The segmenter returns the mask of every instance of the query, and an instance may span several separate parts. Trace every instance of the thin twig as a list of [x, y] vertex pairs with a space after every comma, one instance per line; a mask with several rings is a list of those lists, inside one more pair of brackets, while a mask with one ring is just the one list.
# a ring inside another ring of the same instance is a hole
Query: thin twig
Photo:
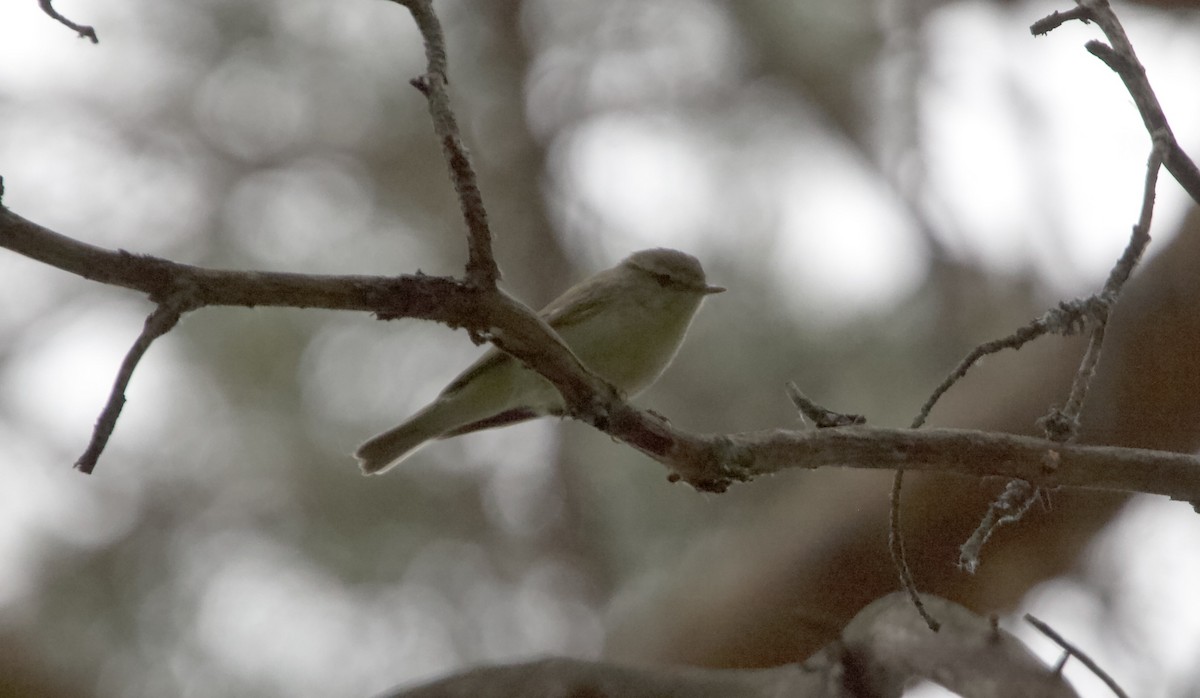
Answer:
[[898, 468], [895, 473], [890, 501], [889, 536], [889, 549], [894, 568], [898, 572], [901, 584], [913, 605], [930, 630], [937, 632], [940, 628], [940, 624], [927, 609], [920, 596], [907, 559], [901, 525], [901, 498], [904, 472], [904, 468]]
[[[1078, 434], [1081, 413], [1099, 362], [1111, 309], [1151, 240], [1149, 232], [1152, 219], [1158, 173], [1162, 165], [1166, 144], [1165, 134], [1157, 133], [1147, 165], [1142, 204], [1137, 223], [1132, 228], [1130, 240], [1099, 292], [1080, 304], [1088, 308], [1086, 317], [1092, 320], [1091, 334], [1087, 348], [1074, 377], [1068, 398], [1061, 408], [1056, 407], [1037, 421], [1047, 439], [1059, 443], [1072, 443]], [[960, 567], [972, 573], [978, 568], [981, 550], [996, 528], [1019, 521], [1040, 494], [1040, 490], [1026, 482], [1013, 480], [992, 504], [973, 534], [962, 546], [960, 552]]]
[[1080, 424], [1079, 418], [1089, 389], [1099, 363], [1107, 326], [1107, 316], [1092, 331], [1088, 346], [1078, 368], [1068, 397], [1062, 409], [1056, 412], [1059, 416], [1055, 429], [1047, 431], [1046, 435], [1049, 439], [1061, 442], [1073, 441], [1078, 432]]
[[192, 307], [192, 303], [181, 294], [166, 302], [159, 304], [146, 320], [142, 331], [127, 353], [119, 369], [108, 399], [97, 420], [87, 448], [75, 463], [75, 468], [86, 474], [91, 474], [111, 435], [126, 401], [125, 393], [136, 367], [153, 341], [169, 331], [176, 325], [182, 314]]
[[[1045, 333], [1073, 334], [1086, 323], [1092, 325], [1089, 343], [1074, 377], [1068, 398], [1061, 408], [1056, 407], [1037, 421], [1048, 440], [1067, 444], [1075, 439], [1080, 425], [1079, 419], [1089, 388], [1097, 370], [1111, 309], [1151, 240], [1150, 233], [1158, 174], [1169, 146], [1167, 132], [1154, 133], [1153, 146], [1148, 160], [1141, 209], [1127, 246], [1115, 264], [1101, 290], [1089, 298], [1064, 303], [1011, 335], [976, 347], [935, 390], [914, 420], [911, 428], [918, 428], [924, 423], [936, 401], [982, 357], [1006, 348], [1015, 349]], [[1038, 495], [1038, 488], [1029, 489], [1028, 483], [1010, 482], [1003, 493], [991, 506], [972, 535], [961, 548], [960, 566], [972, 572], [978, 567], [980, 550], [997, 527], [1018, 521]], [[893, 546], [893, 559], [903, 555], [903, 543]], [[903, 580], [906, 563], [901, 556], [896, 564]], [[892, 506], [900, 506], [894, 484]], [[900, 532], [890, 531], [891, 538], [900, 538]], [[1014, 494], [1013, 487], [1021, 488], [1022, 495]], [[997, 512], [1009, 512], [999, 517]]]
[[1175, 139], [1157, 97], [1150, 84], [1144, 67], [1140, 62], [1120, 21], [1106, 0], [1076, 0], [1078, 6], [1075, 10], [1053, 14], [1034, 23], [1031, 28], [1034, 34], [1045, 34], [1070, 19], [1079, 19], [1096, 23], [1112, 46], [1096, 41], [1086, 43], [1087, 50], [1099, 58], [1122, 79], [1140, 114], [1147, 130], [1155, 139], [1162, 138], [1165, 144], [1163, 165], [1196, 202], [1200, 204], [1200, 170]]
[[[983, 357], [1009, 348], [1018, 349], [1025, 344], [1057, 328], [1064, 332], [1069, 331], [1082, 322], [1081, 316], [1085, 311], [1081, 303], [1069, 304], [1061, 303], [1058, 307], [1006, 337], [987, 342], [973, 349], [939, 385], [921, 407], [910, 426], [912, 430], [921, 429], [937, 401]], [[889, 550], [893, 564], [902, 585], [909, 595], [914, 605], [932, 628], [936, 629], [936, 621], [929, 617], [923, 607], [908, 563], [901, 524], [902, 488], [905, 469], [901, 467], [896, 469], [890, 498], [889, 537]], [[989, 531], [984, 538], [991, 535]]]
[[446, 87], [448, 83], [447, 52], [442, 27], [430, 0], [392, 0], [408, 8], [423, 38], [428, 63], [426, 72], [410, 82], [427, 98], [435, 132], [441, 143], [451, 178], [460, 203], [460, 208], [468, 229], [468, 262], [466, 266], [466, 279], [469, 284], [481, 289], [493, 289], [501, 276], [492, 251], [492, 237], [486, 211], [467, 149], [462, 138]]
[[1010, 480], [1001, 495], [993, 501], [983, 519], [971, 536], [960, 548], [959, 567], [969, 573], [975, 573], [979, 565], [981, 549], [998, 527], [1019, 521], [1032, 505], [1041, 495], [1041, 491], [1022, 480]]
[[[970, 352], [929, 396], [912, 422], [914, 430], [924, 424], [937, 401], [983, 357], [1009, 348], [1016, 349], [1049, 332], [1072, 334], [1088, 322], [1092, 325], [1088, 346], [1077, 370], [1068, 397], [1062, 408], [1054, 408], [1038, 421], [1048, 439], [1060, 443], [1072, 443], [1078, 432], [1080, 415], [1099, 362], [1111, 308], [1150, 242], [1150, 231], [1159, 168], [1165, 165], [1200, 203], [1200, 185], [1200, 177], [1194, 165], [1177, 144], [1135, 52], [1107, 0], [1078, 0], [1078, 8], [1064, 13], [1057, 12], [1034, 23], [1030, 31], [1040, 36], [1071, 20], [1097, 21], [1114, 47], [1092, 40], [1086, 47], [1121, 76], [1139, 108], [1153, 143], [1148, 162], [1141, 210], [1128, 243], [1101, 290], [1087, 299], [1063, 304], [1006, 337], [982, 344]], [[980, 550], [997, 527], [1020, 520], [1041, 491], [1027, 482], [1010, 481], [1003, 494], [995, 500], [970, 538], [961, 546], [960, 565], [972, 573], [978, 567]], [[918, 598], [907, 563], [899, 522], [900, 492], [904, 469], [897, 469], [891, 497], [890, 547], [894, 564], [904, 584], [914, 599]], [[1170, 168], [1174, 159], [1176, 170]]]
[[1062, 408], [1056, 408], [1038, 421], [1048, 439], [1065, 443], [1074, 440], [1080, 425], [1079, 418], [1098, 365], [1111, 309], [1151, 240], [1150, 232], [1158, 177], [1168, 145], [1166, 133], [1155, 133], [1152, 150], [1148, 158], [1141, 209], [1137, 223], [1133, 227], [1129, 241], [1121, 256], [1114, 265], [1102, 289], [1091, 299], [1096, 306], [1091, 314], [1094, 324], [1088, 346], [1075, 375], [1068, 398]]
[[1069, 655], [1075, 657], [1104, 682], [1113, 693], [1120, 698], [1128, 698], [1128, 696], [1112, 677], [1108, 674], [1088, 655], [1065, 639], [1050, 626], [1031, 614], [1024, 614], [1024, 619], [1062, 648]]
[[[1025, 344], [1052, 331], [1051, 311], [1046, 315], [1031, 322], [1015, 331], [1011, 335], [984, 343], [974, 348], [935, 389], [921, 407], [917, 415], [911, 423], [910, 428], [917, 429], [924, 425], [933, 408], [943, 395], [959, 380], [964, 377], [977, 362], [986, 356], [1008, 349], [1019, 349]], [[1059, 312], [1067, 311], [1060, 305]]]
[[862, 415], [835, 412], [815, 403], [802, 392], [794, 382], [789, 382], [786, 386], [788, 396], [801, 415], [802, 422], [805, 417], [811, 420], [817, 429], [864, 425], [867, 419]]
[[1055, 11], [1050, 15], [1034, 22], [1030, 29], [1032, 34], [1036, 36], [1043, 36], [1069, 21], [1077, 20], [1087, 23], [1091, 21], [1091, 13], [1087, 8], [1080, 6], [1064, 12]]
[[1153, 136], [1153, 147], [1148, 158], [1141, 209], [1137, 223], [1133, 227], [1130, 239], [1120, 258], [1110, 273], [1102, 292], [1112, 302], [1120, 292], [1151, 240], [1150, 229], [1156, 196], [1156, 187], [1160, 168], [1164, 165], [1170, 148], [1170, 135], [1166, 132], [1155, 132]]
[[94, 44], [98, 44], [98, 38], [94, 28], [91, 26], [78, 24], [72, 21], [61, 14], [53, 7], [52, 0], [38, 0], [39, 5], [43, 12], [60, 23], [77, 32], [80, 38], [87, 38]]

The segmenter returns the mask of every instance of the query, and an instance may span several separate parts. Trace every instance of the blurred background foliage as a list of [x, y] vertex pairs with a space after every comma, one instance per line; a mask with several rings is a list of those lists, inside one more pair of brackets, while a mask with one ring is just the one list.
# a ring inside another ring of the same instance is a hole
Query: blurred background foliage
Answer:
[[[548, 420], [435, 444], [386, 477], [362, 479], [348, 455], [357, 443], [417, 409], [479, 352], [464, 335], [430, 324], [323, 311], [204, 309], [156, 344], [135, 376], [124, 415], [93, 478], [72, 471], [121, 358], [150, 307], [144, 300], [0, 252], [0, 696], [360, 696], [470, 665], [549, 653], [753, 667], [802, 659], [865, 603], [897, 586], [886, 553], [887, 472], [793, 471], [712, 496], [668, 484], [660, 466], [582, 425]], [[488, 204], [506, 289], [538, 308], [571, 283], [637, 249], [663, 244], [693, 252], [728, 293], [708, 300], [673, 368], [639, 401], [689, 430], [730, 431], [799, 426], [782, 388], [789, 380], [830, 408], [865, 414], [874, 425], [906, 425], [932, 386], [972, 345], [1007, 333], [1057, 300], [1097, 287], [1135, 217], [1148, 140], [1117, 80], [1080, 48], [1094, 30], [1072, 25], [1034, 41], [1026, 26], [1062, 4], [903, 0], [448, 0], [437, 3], [449, 38], [452, 93]], [[59, 232], [100, 245], [209, 266], [330, 273], [458, 273], [465, 258], [462, 228], [422, 97], [406, 83], [424, 68], [420, 41], [404, 8], [375, 0], [206, 0], [189, 3], [117, 0], [56, 5], [65, 15], [97, 27], [102, 44], [86, 45], [23, 1], [0, 8], [0, 167], [9, 208]], [[919, 585], [987, 613], [1036, 607], [1142, 695], [1194, 695], [1200, 614], [1193, 600], [1200, 530], [1188, 506], [1140, 499], [1109, 529], [1125, 500], [1091, 493], [1059, 493], [993, 542], [976, 577], [955, 570], [956, 552], [1001, 484], [913, 476], [905, 519]], [[1089, 441], [1196, 450], [1197, 245], [1181, 192], [1163, 183], [1154, 258], [1131, 290], [1088, 413]], [[1051, 339], [988, 362], [935, 411], [935, 423], [1033, 433], [1033, 421], [1064, 395], [1079, 346]], [[1121, 8], [1185, 147], [1196, 148], [1198, 15], [1181, 6]]]

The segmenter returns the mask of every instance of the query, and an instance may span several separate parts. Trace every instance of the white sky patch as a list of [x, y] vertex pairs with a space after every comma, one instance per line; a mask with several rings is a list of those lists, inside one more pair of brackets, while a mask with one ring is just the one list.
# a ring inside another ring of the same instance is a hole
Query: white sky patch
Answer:
[[222, 531], [204, 544], [183, 552], [188, 578], [204, 579], [194, 626], [197, 640], [205, 653], [232, 675], [252, 684], [261, 682], [283, 689], [284, 695], [360, 695], [450, 669], [458, 658], [444, 624], [454, 608], [431, 587], [403, 587], [375, 601], [348, 592], [343, 583], [301, 556], [289, 545], [246, 531]]
[[[682, 136], [683, 125], [670, 118], [647, 118], [643, 116], [625, 115], [594, 120], [566, 138], [567, 152], [562, 154], [569, 167], [567, 175], [579, 190], [578, 194], [614, 231], [613, 242], [600, 241], [614, 261], [632, 250], [647, 246], [676, 246], [685, 249], [696, 247], [687, 243], [708, 227], [707, 207], [718, 195], [708, 171], [709, 161], [690, 139]], [[640, 242], [619, 240], [623, 234]]]
[[[770, 260], [769, 268], [805, 312], [818, 306], [828, 310], [831, 321], [839, 321], [902, 295], [919, 282], [924, 266], [911, 226], [892, 206], [887, 196], [851, 159], [828, 145], [811, 138], [802, 151], [765, 164], [774, 174], [761, 177], [764, 187], [776, 190], [767, 194], [780, 209], [779, 254]], [[658, 118], [640, 119], [629, 117], [601, 119], [573, 136], [567, 157], [581, 197], [615, 230], [601, 244], [614, 260], [632, 249], [655, 245], [674, 246], [703, 255], [704, 239], [721, 233], [712, 229], [727, 194], [720, 190], [713, 160], [702, 151], [702, 141], [688, 124]], [[740, 231], [727, 231], [727, 246], [736, 247]]]
[[[5, 2], [0, 8], [0, 86], [6, 91], [10, 90], [25, 93], [62, 89], [63, 83], [46, 80], [46, 75], [51, 74], [65, 77], [81, 69], [81, 65], [90, 62], [80, 60], [80, 55], [95, 54], [95, 47], [86, 40], [79, 40], [73, 31], [47, 17], [35, 3], [21, 3]], [[55, 4], [56, 9], [68, 16], [72, 16], [72, 10], [80, 10], [82, 6], [101, 5], [105, 3], [60, 3]]]
[[[818, 322], [838, 322], [850, 315], [884, 305], [910, 292], [920, 282], [924, 269], [921, 245], [908, 221], [888, 204], [889, 198], [846, 157], [831, 153], [809, 154], [804, 165], [797, 165], [784, 187], [779, 253], [771, 263], [780, 284], [795, 290], [787, 296], [797, 299], [798, 311]], [[814, 315], [813, 308], [823, 309]]]
[[[6, 179], [5, 204], [40, 224], [96, 245], [135, 248], [138, 252], [174, 255], [180, 246], [194, 240], [212, 200], [202, 163], [195, 157], [196, 147], [188, 138], [157, 134], [134, 153], [115, 125], [92, 117], [76, 108], [52, 101], [14, 108], [0, 102], [0, 158]], [[29, 149], [29, 143], [38, 143], [37, 149]]]
[[138, 519], [141, 483], [112, 477], [100, 483], [71, 469], [71, 460], [61, 452], [49, 453], [39, 447], [29, 434], [0, 426], [0, 494], [0, 571], [0, 618], [21, 612], [20, 603], [27, 594], [35, 593], [36, 576], [46, 555], [52, 550], [48, 542], [85, 547], [101, 546], [124, 534]]
[[345, 258], [360, 250], [349, 242], [368, 236], [373, 206], [370, 183], [356, 163], [336, 159], [309, 158], [291, 161], [286, 167], [260, 170], [239, 180], [224, 203], [225, 224], [238, 247], [259, 266], [297, 271], [310, 270], [328, 272], [332, 258], [342, 257], [341, 263], [352, 271], [357, 260]]

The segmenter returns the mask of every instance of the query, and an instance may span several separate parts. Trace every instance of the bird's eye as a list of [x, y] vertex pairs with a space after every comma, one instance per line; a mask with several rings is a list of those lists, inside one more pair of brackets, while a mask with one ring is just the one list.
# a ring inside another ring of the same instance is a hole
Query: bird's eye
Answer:
[[667, 274], [659, 273], [651, 273], [652, 276], [660, 286], [667, 287], [671, 285], [672, 281], [671, 277]]

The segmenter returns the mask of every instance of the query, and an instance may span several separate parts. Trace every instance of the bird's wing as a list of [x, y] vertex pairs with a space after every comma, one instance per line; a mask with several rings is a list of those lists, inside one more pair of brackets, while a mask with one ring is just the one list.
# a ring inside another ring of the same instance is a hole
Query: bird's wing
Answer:
[[[607, 276], [606, 272], [601, 272], [587, 282], [576, 285], [552, 301], [538, 313], [541, 318], [557, 331], [581, 322], [595, 315], [602, 305], [598, 300], [592, 290], [597, 283], [604, 283]], [[455, 379], [442, 391], [442, 396], [454, 393], [482, 372], [493, 368], [503, 362], [512, 360], [511, 356], [494, 347], [482, 356]]]
[[501, 364], [506, 361], [511, 361], [512, 357], [500, 350], [493, 347], [460, 374], [440, 393], [443, 397], [458, 391], [478, 375]]
[[604, 272], [590, 280], [573, 287], [547, 305], [539, 314], [549, 325], [557, 330], [579, 323], [595, 315], [602, 305], [593, 290], [598, 283], [603, 283]]

